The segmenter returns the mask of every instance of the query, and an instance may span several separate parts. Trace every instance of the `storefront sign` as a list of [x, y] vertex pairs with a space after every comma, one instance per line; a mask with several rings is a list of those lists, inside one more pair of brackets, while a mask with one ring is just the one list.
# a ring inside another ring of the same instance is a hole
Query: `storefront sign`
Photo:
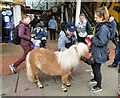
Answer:
[[13, 0], [13, 3], [16, 4], [21, 4], [19, 5], [24, 4], [24, 0]]

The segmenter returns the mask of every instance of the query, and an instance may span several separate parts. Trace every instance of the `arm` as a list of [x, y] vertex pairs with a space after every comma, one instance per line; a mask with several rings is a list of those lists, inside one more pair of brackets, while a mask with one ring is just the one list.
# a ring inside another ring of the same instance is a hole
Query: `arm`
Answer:
[[64, 51], [66, 49], [65, 45], [65, 41], [63, 36], [60, 36], [58, 40], [58, 48], [60, 51]]
[[109, 31], [106, 26], [102, 27], [101, 27], [97, 33], [92, 39], [92, 44], [95, 44], [93, 45], [101, 47], [105, 46], [109, 39], [108, 36]]
[[112, 28], [111, 33], [112, 33], [111, 36], [113, 39], [116, 34], [116, 23], [117, 22], [113, 21], [111, 23]]
[[19, 35], [19, 37], [26, 40], [31, 40], [31, 36], [30, 38], [26, 33], [27, 31], [27, 27], [26, 29], [25, 25], [21, 24], [21, 26], [20, 24], [18, 29]]
[[92, 28], [89, 22], [87, 20], [86, 29], [87, 32], [89, 36], [90, 35], [92, 34]]

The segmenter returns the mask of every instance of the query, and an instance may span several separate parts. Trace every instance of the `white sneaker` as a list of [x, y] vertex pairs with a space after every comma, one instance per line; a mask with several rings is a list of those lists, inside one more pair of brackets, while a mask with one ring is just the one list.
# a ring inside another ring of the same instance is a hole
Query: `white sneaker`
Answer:
[[89, 79], [88, 84], [95, 84], [98, 83], [94, 80], [90, 80]]
[[94, 86], [90, 91], [94, 93], [101, 91], [102, 91], [102, 89], [98, 87]]
[[15, 73], [13, 74], [17, 73], [15, 67], [14, 68], [13, 64], [10, 64], [9, 66], [11, 71], [13, 72], [11, 73]]

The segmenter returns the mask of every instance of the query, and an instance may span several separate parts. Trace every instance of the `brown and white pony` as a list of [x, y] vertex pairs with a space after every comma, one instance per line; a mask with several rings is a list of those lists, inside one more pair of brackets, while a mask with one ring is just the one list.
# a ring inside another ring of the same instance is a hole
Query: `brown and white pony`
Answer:
[[39, 69], [43, 72], [49, 75], [54, 76], [59, 76], [57, 75], [61, 76], [62, 85], [62, 89], [65, 93], [67, 90], [66, 86], [70, 86], [70, 83], [68, 78], [71, 73], [71, 69], [78, 66], [80, 64], [80, 60], [81, 56], [85, 56], [88, 52], [89, 50], [87, 45], [83, 43], [79, 43], [75, 45], [72, 45], [70, 48], [60, 52], [61, 51], [56, 51], [50, 50], [43, 48], [34, 49], [28, 53], [27, 57], [26, 58], [26, 62], [27, 76], [28, 80], [32, 82], [36, 82], [38, 87], [43, 88], [43, 86], [39, 78]]

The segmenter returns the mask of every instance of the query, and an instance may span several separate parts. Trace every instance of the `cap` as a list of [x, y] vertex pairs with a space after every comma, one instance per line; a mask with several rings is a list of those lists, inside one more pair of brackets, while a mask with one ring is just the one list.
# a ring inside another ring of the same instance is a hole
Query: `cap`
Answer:
[[74, 23], [70, 22], [68, 23], [67, 23], [66, 27], [69, 31], [73, 32], [77, 30], [77, 29]]

